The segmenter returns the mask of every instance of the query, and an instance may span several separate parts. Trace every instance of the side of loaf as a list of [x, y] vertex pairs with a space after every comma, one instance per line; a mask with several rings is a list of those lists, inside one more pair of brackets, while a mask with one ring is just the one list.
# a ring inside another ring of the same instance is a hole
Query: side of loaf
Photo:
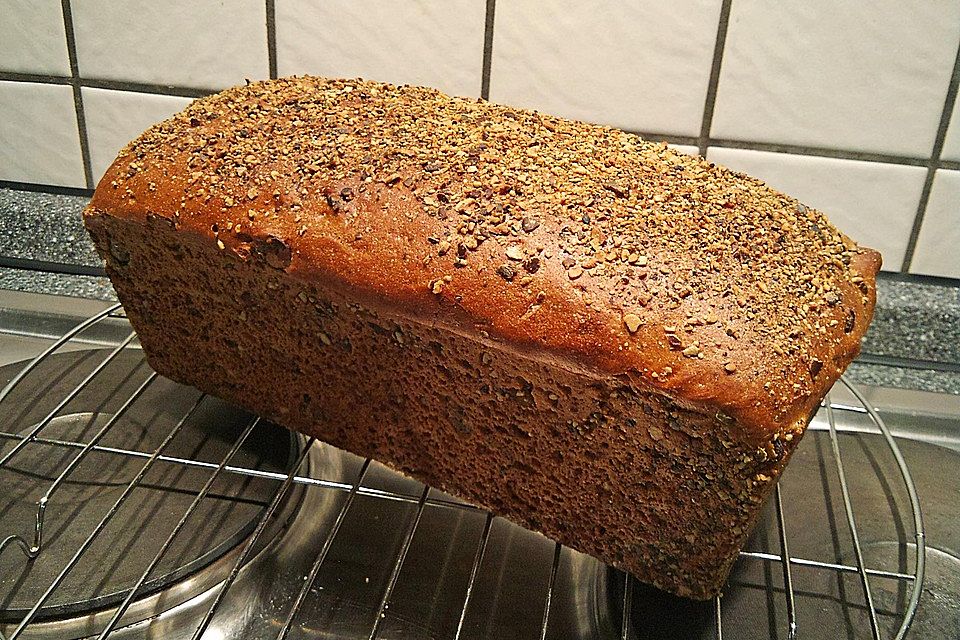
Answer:
[[842, 235], [820, 214], [756, 181], [622, 132], [415, 88], [359, 81], [295, 78], [251, 84], [202, 99], [124, 148], [99, 185], [84, 219], [152, 366], [161, 373], [453, 493], [679, 595], [705, 599], [717, 593], [818, 402], [856, 354], [872, 313], [879, 256]]

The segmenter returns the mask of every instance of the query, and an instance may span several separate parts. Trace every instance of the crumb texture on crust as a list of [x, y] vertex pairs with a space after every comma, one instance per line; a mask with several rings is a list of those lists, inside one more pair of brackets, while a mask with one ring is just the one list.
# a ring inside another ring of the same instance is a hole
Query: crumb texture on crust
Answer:
[[855, 355], [872, 314], [879, 255], [844, 236], [821, 214], [749, 177], [621, 131], [474, 100], [452, 98], [434, 90], [364, 81], [304, 77], [258, 82], [197, 100], [187, 110], [152, 128], [125, 148], [99, 185], [87, 214], [143, 219], [155, 215], [241, 259], [259, 261], [302, 282], [350, 291], [357, 301], [536, 356], [572, 370], [628, 377], [634, 385], [662, 393], [687, 406], [731, 416], [745, 435], [764, 440], [806, 417]]

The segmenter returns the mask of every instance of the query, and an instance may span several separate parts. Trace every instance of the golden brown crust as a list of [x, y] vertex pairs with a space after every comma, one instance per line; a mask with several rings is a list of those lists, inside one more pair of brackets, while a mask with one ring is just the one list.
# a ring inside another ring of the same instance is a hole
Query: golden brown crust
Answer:
[[667, 394], [683, 405], [733, 416], [745, 440], [762, 442], [804, 420], [855, 355], [873, 312], [879, 253], [856, 246], [818, 213], [750, 178], [619, 131], [480, 102], [447, 97], [433, 90], [357, 81], [294, 78], [251, 84], [200, 100], [131, 143], [109, 169], [94, 196], [88, 213], [140, 219], [153, 214], [244, 259], [261, 260], [301, 281], [348, 291], [363, 303], [552, 362], [567, 369], [630, 377], [632, 384]]

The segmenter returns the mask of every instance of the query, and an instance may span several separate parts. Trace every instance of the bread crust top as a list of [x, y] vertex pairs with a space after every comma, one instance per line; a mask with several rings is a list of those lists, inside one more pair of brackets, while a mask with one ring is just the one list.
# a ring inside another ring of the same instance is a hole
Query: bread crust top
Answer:
[[857, 245], [818, 212], [752, 178], [618, 130], [475, 100], [450, 97], [431, 89], [354, 80], [297, 77], [253, 83], [199, 99], [182, 112], [148, 130], [122, 151], [100, 182], [86, 214], [89, 223], [102, 214], [135, 220], [159, 215], [184, 233], [196, 234], [241, 260], [255, 260], [303, 281], [347, 288], [362, 302], [557, 364], [667, 394], [679, 403], [733, 419], [746, 439], [760, 441], [803, 423], [856, 354], [873, 313], [879, 253]]

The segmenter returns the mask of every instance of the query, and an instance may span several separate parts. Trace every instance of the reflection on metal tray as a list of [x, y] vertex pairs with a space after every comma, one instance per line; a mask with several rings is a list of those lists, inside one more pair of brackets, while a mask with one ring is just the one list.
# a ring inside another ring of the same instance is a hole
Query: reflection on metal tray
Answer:
[[[120, 309], [39, 296], [2, 293], [0, 303], [0, 453], [0, 633], [7, 638], [491, 638], [787, 638], [883, 638], [960, 636], [960, 483], [955, 472], [960, 462], [960, 417], [885, 410], [896, 439], [885, 433], [879, 417], [853, 389], [837, 388], [814, 421], [719, 599], [705, 604], [682, 600], [646, 587], [596, 561], [373, 463], [297, 435], [151, 373]], [[38, 501], [42, 503], [42, 538], [37, 539]], [[869, 389], [870, 399], [882, 407], [886, 397]], [[76, 330], [77, 314], [93, 314]], [[924, 531], [911, 474], [923, 507]]]

